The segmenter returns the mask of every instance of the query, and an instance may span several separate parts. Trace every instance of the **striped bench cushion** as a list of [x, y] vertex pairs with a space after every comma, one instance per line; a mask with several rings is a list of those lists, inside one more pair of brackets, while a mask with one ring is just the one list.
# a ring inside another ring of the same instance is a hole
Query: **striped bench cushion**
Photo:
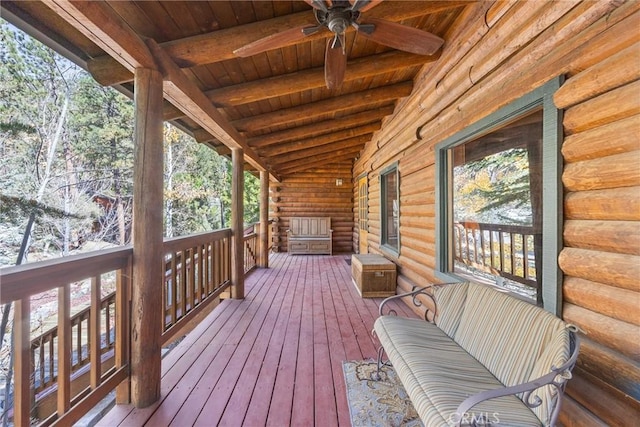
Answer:
[[[437, 326], [418, 319], [412, 319], [393, 316], [380, 316], [374, 324], [376, 333], [425, 426], [451, 426], [458, 420], [456, 410], [459, 404], [470, 395], [482, 391], [504, 387], [485, 367], [465, 351]], [[469, 419], [483, 415], [491, 422], [513, 426], [540, 426], [540, 420], [514, 395], [483, 402], [473, 408], [472, 414], [468, 414]]]
[[[564, 322], [545, 310], [490, 287], [470, 282], [467, 287], [467, 295], [464, 309], [454, 336], [456, 342], [483, 365], [504, 385], [511, 386], [530, 381], [550, 372], [551, 366], [560, 366], [569, 359], [569, 332]], [[548, 386], [544, 392], [535, 392], [544, 402], [534, 411], [543, 422], [549, 419], [549, 408], [556, 397]]]

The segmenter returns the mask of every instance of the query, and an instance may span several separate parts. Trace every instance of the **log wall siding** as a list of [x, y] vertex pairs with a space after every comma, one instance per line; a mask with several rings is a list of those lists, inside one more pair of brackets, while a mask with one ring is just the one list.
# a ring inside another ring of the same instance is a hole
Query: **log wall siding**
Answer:
[[564, 111], [563, 182], [565, 188], [564, 247], [557, 261], [565, 276], [563, 286], [563, 317], [586, 333], [575, 377], [569, 384], [560, 422], [567, 426], [588, 424], [631, 425], [640, 415], [640, 294], [640, 102], [640, 32], [640, 2], [596, 2], [484, 2], [469, 6], [449, 32], [440, 61], [426, 65], [417, 77], [414, 92], [396, 108], [396, 112], [365, 147], [353, 168], [354, 178], [366, 172], [369, 177], [369, 252], [380, 252], [380, 198], [378, 172], [397, 160], [400, 174], [400, 240], [398, 292], [435, 282], [435, 164], [434, 145], [563, 73], [567, 79], [553, 100]]
[[[289, 221], [291, 217], [330, 217], [333, 234], [333, 253], [352, 253], [354, 226], [354, 215], [353, 210], [354, 202], [352, 172], [352, 165], [349, 161], [324, 168], [319, 168], [283, 177], [281, 182], [270, 182], [270, 217], [273, 221], [273, 245], [274, 251], [287, 252], [287, 236], [286, 231], [289, 227]], [[342, 186], [336, 186], [336, 178], [342, 180]]]

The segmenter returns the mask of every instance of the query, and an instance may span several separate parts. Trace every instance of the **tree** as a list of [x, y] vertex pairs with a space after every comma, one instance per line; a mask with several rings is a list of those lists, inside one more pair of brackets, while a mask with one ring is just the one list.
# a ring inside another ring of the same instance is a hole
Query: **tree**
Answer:
[[[244, 207], [243, 224], [249, 224], [254, 223], [259, 221], [260, 205], [259, 201], [260, 193], [260, 180], [249, 172], [245, 171], [244, 174], [244, 194], [243, 201]], [[231, 162], [227, 162], [226, 186], [222, 198], [225, 208], [224, 212], [226, 225], [231, 223], [231, 212], [230, 208], [231, 204], [231, 190], [232, 168]]]
[[82, 189], [103, 208], [98, 218], [92, 234], [86, 238], [98, 241], [102, 240], [121, 245], [128, 243], [130, 239], [132, 208], [131, 204], [133, 188], [133, 135], [134, 109], [132, 101], [111, 88], [100, 87], [90, 76], [84, 75], [78, 82], [78, 88], [75, 92], [73, 112], [70, 124], [74, 147], [81, 169], [78, 173], [81, 175]]
[[194, 140], [171, 125], [165, 125], [165, 132], [165, 235], [168, 237], [206, 231], [223, 227], [220, 212], [220, 198], [227, 192], [226, 185], [227, 165], [228, 161], [209, 148], [203, 145], [196, 144]]

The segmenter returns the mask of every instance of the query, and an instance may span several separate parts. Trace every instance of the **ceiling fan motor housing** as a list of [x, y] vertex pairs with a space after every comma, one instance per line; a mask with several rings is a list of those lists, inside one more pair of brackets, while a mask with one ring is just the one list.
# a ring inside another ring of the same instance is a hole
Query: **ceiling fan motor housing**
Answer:
[[350, 5], [349, 7], [334, 5], [326, 11], [315, 9], [314, 10], [317, 20], [319, 24], [327, 27], [332, 32], [336, 34], [343, 34], [349, 26], [356, 22], [359, 16], [359, 12], [355, 12], [351, 10]]

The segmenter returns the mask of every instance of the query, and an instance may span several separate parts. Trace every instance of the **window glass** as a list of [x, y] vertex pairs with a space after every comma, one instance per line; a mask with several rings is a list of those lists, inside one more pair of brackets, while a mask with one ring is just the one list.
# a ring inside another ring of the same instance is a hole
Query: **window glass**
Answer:
[[384, 170], [381, 174], [381, 241], [383, 248], [391, 250], [392, 252], [399, 253], [399, 191], [397, 165]]
[[450, 264], [454, 273], [461, 275], [468, 275], [500, 285], [534, 300], [537, 296], [539, 263], [541, 258], [542, 242], [542, 226], [541, 149], [543, 129], [541, 108], [500, 126], [486, 134], [449, 149], [451, 162], [451, 200], [452, 218], [450, 234], [452, 238]]

